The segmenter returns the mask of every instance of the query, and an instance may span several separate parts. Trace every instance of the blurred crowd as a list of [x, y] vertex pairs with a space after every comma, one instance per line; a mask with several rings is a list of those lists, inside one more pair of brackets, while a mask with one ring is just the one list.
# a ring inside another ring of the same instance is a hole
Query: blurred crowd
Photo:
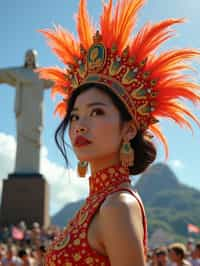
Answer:
[[[40, 266], [44, 265], [44, 258], [47, 248], [51, 242], [60, 232], [60, 228], [52, 225], [45, 229], [40, 227], [40, 226], [36, 221], [29, 230], [23, 221], [17, 226], [15, 226], [0, 228], [0, 265], [7, 266]], [[200, 242], [194, 241], [194, 239], [188, 239], [187, 243], [173, 243], [167, 246], [161, 246], [154, 249], [149, 250], [147, 257], [147, 262], [146, 266], [200, 266]]]
[[187, 243], [186, 244], [182, 243], [173, 243], [168, 246], [163, 246], [156, 248], [152, 250], [149, 250], [147, 258], [147, 266], [200, 266], [200, 242], [196, 242], [192, 239], [188, 239]]
[[60, 232], [60, 228], [52, 225], [45, 229], [40, 227], [40, 226], [36, 221], [29, 230], [23, 221], [17, 226], [12, 226], [8, 227], [0, 228], [0, 265], [7, 266], [40, 266], [44, 265], [44, 256], [48, 246], [51, 242]]

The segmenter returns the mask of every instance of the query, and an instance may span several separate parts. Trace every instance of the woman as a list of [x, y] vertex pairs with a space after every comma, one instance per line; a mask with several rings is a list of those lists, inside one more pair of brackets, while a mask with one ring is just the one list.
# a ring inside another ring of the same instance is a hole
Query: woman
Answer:
[[143, 206], [138, 194], [131, 190], [129, 174], [138, 174], [144, 171], [154, 160], [156, 156], [156, 150], [151, 139], [153, 134], [164, 143], [167, 157], [168, 152], [165, 138], [157, 124], [159, 117], [169, 117], [179, 124], [192, 127], [183, 115], [187, 115], [198, 123], [197, 119], [185, 106], [180, 104], [176, 99], [183, 97], [194, 102], [199, 102], [198, 85], [188, 80], [179, 72], [189, 68], [184, 61], [200, 54], [199, 52], [193, 49], [175, 50], [155, 55], [155, 50], [167, 39], [172, 36], [170, 26], [184, 21], [180, 19], [169, 19], [154, 25], [148, 24], [131, 40], [129, 38], [136, 20], [137, 11], [144, 5], [144, 0], [122, 0], [117, 2], [114, 9], [111, 0], [104, 7], [100, 22], [100, 30], [95, 33], [86, 10], [86, 1], [81, 0], [77, 17], [77, 24], [79, 41], [75, 40], [72, 35], [59, 26], [53, 30], [42, 30], [53, 50], [68, 67], [64, 70], [57, 68], [44, 68], [39, 70], [42, 78], [53, 80], [55, 85], [52, 94], [59, 93], [64, 96], [63, 101], [57, 106], [56, 111], [64, 117], [56, 133], [56, 140], [59, 148], [67, 161], [64, 136], [68, 128], [71, 142], [76, 155], [79, 161], [78, 170], [80, 176], [84, 176], [89, 162], [91, 170], [90, 185], [90, 193], [85, 203], [57, 240], [53, 242], [47, 253], [45, 265], [83, 265], [144, 266], [147, 246], [147, 235], [145, 214]]

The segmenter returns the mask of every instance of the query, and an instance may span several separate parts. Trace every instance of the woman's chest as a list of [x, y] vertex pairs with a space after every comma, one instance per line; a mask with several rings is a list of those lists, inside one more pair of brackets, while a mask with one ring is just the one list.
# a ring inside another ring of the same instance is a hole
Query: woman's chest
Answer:
[[[95, 202], [92, 206], [91, 202], [84, 205], [81, 209], [75, 216], [73, 220], [69, 223], [67, 227], [52, 244], [47, 253], [45, 261], [45, 266], [52, 266], [63, 265], [67, 266], [82, 265], [109, 265], [108, 258], [102, 255], [93, 248], [97, 243], [95, 240], [95, 235], [97, 232], [95, 228], [98, 219], [94, 216], [96, 208], [95, 209]], [[98, 207], [97, 203], [96, 207]]]

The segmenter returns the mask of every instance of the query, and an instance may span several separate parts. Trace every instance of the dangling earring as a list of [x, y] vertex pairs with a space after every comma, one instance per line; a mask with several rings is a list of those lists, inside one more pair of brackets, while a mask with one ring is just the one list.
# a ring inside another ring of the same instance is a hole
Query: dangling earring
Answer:
[[77, 171], [79, 176], [81, 177], [85, 177], [86, 174], [88, 169], [88, 162], [84, 161], [80, 162], [78, 162], [78, 164]]
[[131, 148], [131, 143], [128, 141], [124, 141], [120, 150], [120, 160], [123, 167], [127, 168], [134, 165], [134, 151], [132, 147]]

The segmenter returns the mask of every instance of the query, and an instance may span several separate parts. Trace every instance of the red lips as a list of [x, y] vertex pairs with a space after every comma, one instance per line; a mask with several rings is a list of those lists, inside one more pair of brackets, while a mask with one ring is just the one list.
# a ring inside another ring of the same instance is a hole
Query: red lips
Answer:
[[75, 140], [74, 146], [75, 145], [76, 147], [80, 147], [85, 146], [91, 144], [91, 141], [90, 141], [86, 138], [82, 136], [78, 136]]

